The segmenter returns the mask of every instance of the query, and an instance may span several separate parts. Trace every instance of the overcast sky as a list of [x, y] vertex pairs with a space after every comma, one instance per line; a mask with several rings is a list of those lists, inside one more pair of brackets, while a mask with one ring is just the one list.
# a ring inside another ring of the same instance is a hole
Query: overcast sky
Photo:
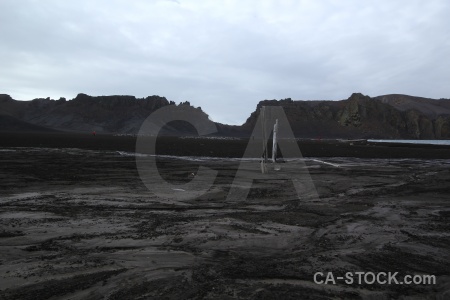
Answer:
[[450, 0], [376, 0], [372, 1], [348, 0], [325, 1], [239, 0], [234, 1], [170, 0], [139, 1], [121, 0], [90, 1], [28, 0], [0, 0], [0, 93], [6, 93], [19, 100], [28, 100], [40, 97], [73, 99], [79, 92], [94, 95], [133, 95], [140, 97], [159, 95], [176, 102], [189, 100], [193, 106], [200, 106], [215, 121], [230, 124], [242, 124], [260, 100], [290, 98], [297, 100], [339, 100], [348, 98], [355, 91], [371, 96], [396, 93], [435, 98], [450, 98]]

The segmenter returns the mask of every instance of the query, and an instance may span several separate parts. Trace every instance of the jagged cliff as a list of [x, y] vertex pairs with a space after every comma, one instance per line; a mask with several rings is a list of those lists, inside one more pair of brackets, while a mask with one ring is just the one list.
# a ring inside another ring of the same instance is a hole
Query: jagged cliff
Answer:
[[261, 101], [243, 126], [248, 132], [254, 125], [261, 106], [283, 106], [290, 124], [296, 136], [303, 137], [352, 138], [390, 138], [413, 139], [450, 139], [450, 99], [435, 100], [401, 95], [386, 95], [372, 98], [355, 92], [348, 99], [340, 101], [294, 101], [290, 99]]
[[[166, 98], [158, 96], [151, 96], [144, 98], [137, 98], [133, 96], [103, 96], [95, 97], [84, 94], [79, 94], [72, 100], [68, 101], [62, 97], [58, 100], [46, 99], [35, 99], [31, 101], [15, 101], [8, 95], [0, 95], [0, 114], [9, 118], [14, 118], [20, 122], [24, 122], [45, 128], [51, 128], [64, 131], [95, 131], [99, 133], [137, 133], [143, 121], [153, 112], [162, 107], [170, 105], [177, 105], [172, 101], [168, 101]], [[193, 129], [178, 122], [173, 122], [164, 127], [165, 134], [189, 133], [193, 133]], [[208, 119], [208, 116], [199, 108], [192, 107], [189, 102], [185, 102], [178, 105], [197, 114], [198, 117]]]
[[[261, 106], [282, 106], [296, 136], [310, 138], [392, 138], [415, 139], [450, 139], [450, 99], [437, 100], [403, 95], [385, 95], [372, 98], [359, 93], [354, 93], [348, 99], [339, 101], [295, 101], [291, 99], [277, 100], [265, 100], [258, 103], [256, 109], [242, 126], [232, 126], [216, 123], [218, 135], [231, 136], [249, 136], [254, 128]], [[63, 98], [58, 100], [44, 99], [37, 99], [30, 101], [17, 101], [2, 93], [0, 97], [0, 130], [43, 130], [54, 129], [66, 131], [93, 131], [111, 133], [137, 133], [143, 121], [154, 111], [164, 106], [177, 104], [159, 96], [152, 96], [144, 98], [137, 98], [133, 96], [106, 96], [94, 97], [82, 94], [69, 101]], [[163, 134], [195, 134], [193, 127], [183, 122], [172, 122], [164, 128]], [[177, 105], [196, 114], [196, 116], [211, 122], [201, 108], [192, 107], [188, 101]]]

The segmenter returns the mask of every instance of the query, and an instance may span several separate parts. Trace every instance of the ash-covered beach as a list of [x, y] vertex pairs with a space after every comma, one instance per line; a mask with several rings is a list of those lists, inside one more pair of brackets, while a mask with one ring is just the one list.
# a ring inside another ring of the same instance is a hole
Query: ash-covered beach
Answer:
[[[446, 299], [450, 292], [449, 220], [450, 216], [450, 161], [448, 148], [425, 146], [386, 146], [325, 141], [300, 142], [299, 147], [304, 157], [279, 164], [280, 170], [261, 175], [258, 161], [241, 159], [248, 141], [239, 139], [199, 139], [163, 138], [156, 142], [156, 165], [161, 178], [174, 186], [164, 197], [147, 188], [139, 176], [134, 152], [136, 139], [129, 136], [42, 134], [16, 134], [2, 139], [0, 151], [0, 223], [0, 248], [2, 254], [0, 268], [0, 294], [2, 299], [185, 299], [421, 299]], [[435, 275], [437, 284], [357, 284], [336, 280], [336, 284], [316, 284], [313, 279], [316, 272], [331, 273], [338, 277], [350, 272], [398, 272], [398, 280], [407, 275]], [[202, 195], [189, 200], [184, 196], [190, 192], [184, 185], [192, 180], [191, 172], [200, 183], [209, 179], [201, 176], [200, 166], [217, 172], [213, 185]], [[245, 199], [227, 197], [239, 169], [256, 177]], [[306, 186], [312, 182], [313, 191], [301, 192], [294, 186], [300, 182]]]

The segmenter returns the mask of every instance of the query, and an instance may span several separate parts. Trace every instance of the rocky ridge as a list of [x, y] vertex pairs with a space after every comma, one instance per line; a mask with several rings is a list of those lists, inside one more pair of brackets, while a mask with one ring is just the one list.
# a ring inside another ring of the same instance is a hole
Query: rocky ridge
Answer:
[[[371, 97], [355, 92], [347, 100], [333, 101], [322, 100], [316, 101], [295, 101], [289, 98], [280, 100], [264, 100], [259, 102], [256, 108], [243, 125], [237, 126], [215, 123], [218, 131], [215, 135], [228, 136], [250, 136], [262, 106], [282, 106], [294, 133], [297, 137], [314, 138], [380, 138], [423, 139], [450, 139], [450, 99], [437, 100], [404, 95], [388, 95]], [[0, 94], [0, 130], [54, 130], [80, 132], [96, 131], [102, 133], [136, 134], [144, 120], [153, 112], [162, 107], [170, 105], [178, 106], [208, 122], [212, 122], [200, 107], [193, 107], [188, 101], [177, 104], [157, 95], [142, 98], [132, 96], [91, 96], [79, 93], [74, 99], [68, 101], [64, 97], [57, 100], [40, 98], [29, 101], [17, 101], [5, 94]], [[165, 126], [162, 135], [178, 135], [195, 134], [194, 128], [185, 122], [175, 121]]]

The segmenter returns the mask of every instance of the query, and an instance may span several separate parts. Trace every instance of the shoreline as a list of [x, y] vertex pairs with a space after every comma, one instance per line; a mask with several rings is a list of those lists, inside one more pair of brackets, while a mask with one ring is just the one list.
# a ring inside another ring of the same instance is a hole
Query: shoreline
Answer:
[[[411, 144], [394, 142], [375, 143], [367, 140], [312, 140], [298, 139], [297, 144], [303, 157], [346, 157], [369, 158], [412, 158], [435, 159], [450, 159], [450, 145]], [[136, 152], [136, 136], [104, 134], [98, 134], [94, 136], [88, 133], [71, 133], [61, 132], [53, 133], [31, 132], [0, 132], [0, 148], [19, 147], [64, 148], [76, 148], [94, 150], [104, 150]], [[219, 139], [177, 137], [157, 137], [156, 144], [156, 155], [228, 157], [242, 158], [250, 140], [246, 138]], [[148, 139], [152, 137], [143, 137]]]

